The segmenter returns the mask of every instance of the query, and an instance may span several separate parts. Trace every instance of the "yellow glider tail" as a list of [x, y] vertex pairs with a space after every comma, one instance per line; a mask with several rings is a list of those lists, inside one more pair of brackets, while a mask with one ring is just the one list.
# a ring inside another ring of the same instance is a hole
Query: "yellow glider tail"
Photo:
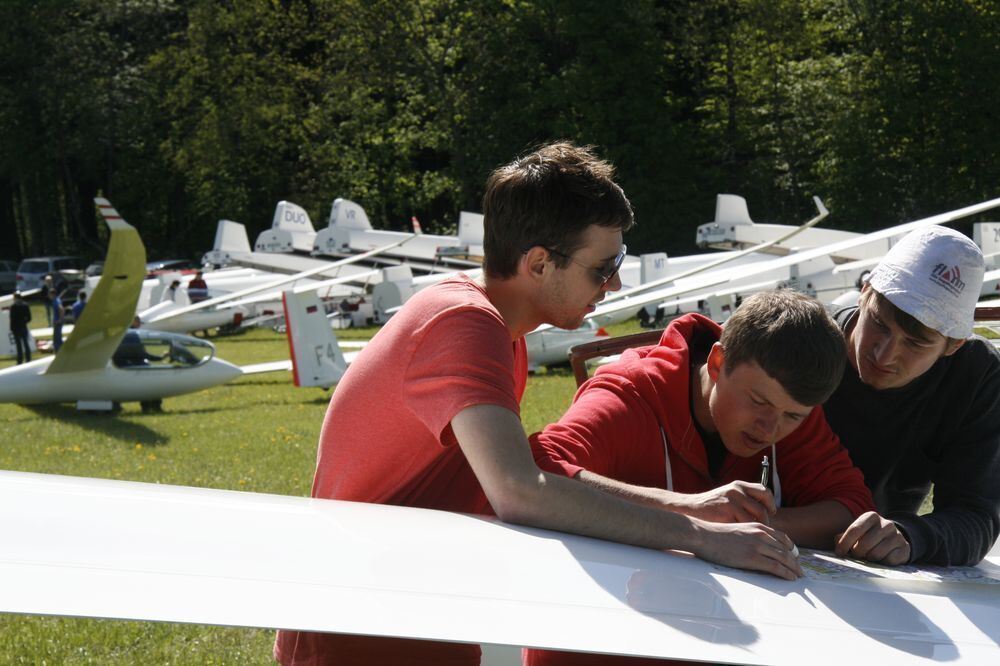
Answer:
[[46, 374], [92, 370], [105, 367], [135, 316], [136, 307], [145, 274], [146, 256], [145, 249], [136, 229], [124, 221], [108, 200], [95, 197], [95, 202], [110, 230], [111, 237], [101, 279], [88, 301], [80, 319], [48, 368]]

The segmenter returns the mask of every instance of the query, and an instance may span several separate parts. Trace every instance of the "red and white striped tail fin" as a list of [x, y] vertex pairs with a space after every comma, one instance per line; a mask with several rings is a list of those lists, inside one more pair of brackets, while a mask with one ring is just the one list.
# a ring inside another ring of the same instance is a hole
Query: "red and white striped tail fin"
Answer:
[[113, 228], [125, 222], [121, 215], [114, 207], [109, 200], [101, 197], [95, 197], [94, 201], [100, 213], [108, 225]]
[[295, 385], [302, 387], [314, 386], [329, 387], [337, 383], [347, 368], [347, 362], [327, 318], [325, 308], [315, 292], [310, 291], [297, 294], [291, 289], [284, 291], [282, 295], [286, 321], [286, 328]]

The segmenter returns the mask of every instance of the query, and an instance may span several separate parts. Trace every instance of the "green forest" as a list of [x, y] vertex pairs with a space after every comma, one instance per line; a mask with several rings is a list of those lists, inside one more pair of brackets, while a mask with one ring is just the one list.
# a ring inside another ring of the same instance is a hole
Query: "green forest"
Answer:
[[716, 192], [742, 194], [756, 222], [797, 223], [813, 215], [812, 195], [820, 196], [831, 211], [829, 226], [858, 230], [878, 228], [1000, 195], [1000, 135], [996, 132], [1000, 90], [1000, 3], [990, 0], [278, 0], [2, 0], [0, 9], [0, 258], [62, 253], [103, 256], [106, 234], [95, 218], [92, 198], [104, 194], [142, 234], [151, 256], [198, 256], [212, 245], [217, 219], [245, 223], [252, 238], [269, 225], [276, 202], [285, 198], [305, 207], [317, 228], [325, 226], [332, 200], [340, 196], [360, 202], [378, 228], [403, 229], [414, 214], [428, 232], [447, 233], [461, 210], [476, 210], [490, 170], [540, 142], [561, 138], [592, 145], [616, 165], [620, 182], [635, 206], [638, 225], [626, 240], [633, 251], [691, 252], [696, 225], [712, 220]]

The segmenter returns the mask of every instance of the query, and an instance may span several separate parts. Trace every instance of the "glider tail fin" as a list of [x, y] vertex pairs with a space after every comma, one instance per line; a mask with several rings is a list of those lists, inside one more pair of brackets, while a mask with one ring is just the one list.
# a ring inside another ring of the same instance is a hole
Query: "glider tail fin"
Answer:
[[363, 230], [371, 230], [372, 226], [368, 217], [363, 207], [353, 201], [341, 198], [338, 198], [334, 200], [328, 222], [328, 227], [337, 227], [346, 229]]
[[218, 220], [217, 227], [213, 249], [203, 256], [202, 263], [219, 266], [230, 264], [231, 253], [242, 254], [249, 254], [251, 250], [245, 226], [239, 223], [229, 220]]
[[754, 224], [749, 215], [746, 200], [742, 196], [727, 194], [718, 194], [716, 204], [715, 223], [722, 225], [752, 225]]
[[271, 228], [264, 231], [258, 236], [254, 246], [254, 251], [269, 253], [288, 253], [296, 251], [302, 251], [307, 252], [312, 250], [316, 234], [308, 214], [302, 207], [288, 201], [283, 200], [278, 203], [275, 209]]
[[326, 315], [325, 308], [315, 292], [310, 291], [297, 294], [291, 289], [283, 291], [282, 296], [295, 385], [301, 387], [315, 386], [330, 387], [338, 382], [346, 369], [347, 363]]
[[312, 225], [311, 220], [307, 212], [300, 206], [291, 202], [282, 200], [276, 206], [272, 221], [271, 229], [284, 229], [293, 233], [312, 233], [315, 231]]

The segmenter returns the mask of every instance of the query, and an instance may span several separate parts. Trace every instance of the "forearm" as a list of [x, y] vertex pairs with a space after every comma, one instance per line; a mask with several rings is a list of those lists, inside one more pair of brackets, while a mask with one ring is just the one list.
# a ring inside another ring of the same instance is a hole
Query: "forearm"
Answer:
[[655, 509], [630, 501], [561, 475], [541, 471], [532, 459], [529, 446], [516, 415], [500, 408], [484, 405], [466, 408], [453, 419], [452, 424], [457, 438], [498, 517], [505, 521], [574, 533], [657, 549], [677, 548], [698, 552], [700, 532], [691, 519], [672, 512]]
[[979, 407], [989, 414], [990, 436], [981, 438], [957, 436], [949, 441], [950, 445], [944, 458], [945, 464], [927, 471], [933, 486], [933, 511], [924, 515], [893, 509], [914, 507], [891, 507], [883, 514], [902, 529], [911, 545], [911, 561], [942, 566], [971, 566], [979, 563], [990, 550], [1000, 533], [1000, 458], [1000, 421], [995, 414], [998, 408], [991, 403]]
[[771, 522], [772, 526], [788, 534], [796, 544], [813, 548], [832, 549], [835, 537], [852, 523], [854, 517], [844, 505], [834, 500], [826, 500], [800, 507], [779, 508]]
[[905, 534], [911, 546], [910, 561], [945, 566], [972, 566], [979, 563], [987, 554], [997, 538], [998, 531], [997, 518], [988, 512], [958, 507], [947, 507], [923, 516], [901, 512], [889, 512], [886, 517], [896, 522]]
[[697, 553], [699, 549], [699, 531], [695, 522], [680, 514], [655, 507], [655, 499], [650, 495], [629, 492], [629, 485], [614, 482], [605, 490], [603, 484], [582, 482], [555, 474], [537, 471], [532, 479], [524, 481], [507, 490], [503, 509], [494, 508], [503, 520], [511, 522], [584, 535], [633, 545], [659, 549], [678, 549]]
[[508, 514], [504, 519], [542, 527], [658, 549], [676, 549], [688, 551], [703, 559], [731, 566], [761, 571], [790, 580], [803, 575], [797, 560], [791, 553], [792, 543], [788, 536], [757, 523], [714, 523], [668, 511], [634, 503], [564, 476], [538, 472], [538, 486], [522, 498], [523, 513]]
[[694, 515], [685, 503], [683, 494], [652, 487], [637, 486], [605, 477], [586, 470], [581, 470], [574, 478], [586, 485], [631, 502], [658, 509], [666, 509], [687, 515]]
[[663, 511], [668, 511], [715, 523], [759, 522], [768, 525], [775, 510], [773, 495], [761, 485], [735, 481], [701, 493], [680, 493], [652, 487], [637, 486], [601, 476], [582, 469], [575, 477], [582, 483], [624, 499]]

